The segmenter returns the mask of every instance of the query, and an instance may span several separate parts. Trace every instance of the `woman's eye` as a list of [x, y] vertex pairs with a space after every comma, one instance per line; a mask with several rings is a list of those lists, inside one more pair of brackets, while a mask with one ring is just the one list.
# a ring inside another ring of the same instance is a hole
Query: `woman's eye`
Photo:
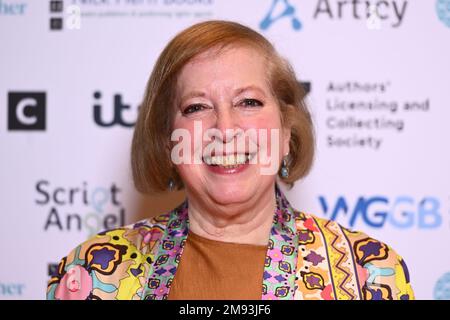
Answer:
[[205, 108], [203, 105], [199, 104], [193, 104], [184, 109], [182, 113], [185, 115], [191, 114], [202, 110]]
[[239, 104], [245, 107], [258, 107], [263, 105], [264, 104], [260, 101], [256, 99], [245, 99]]

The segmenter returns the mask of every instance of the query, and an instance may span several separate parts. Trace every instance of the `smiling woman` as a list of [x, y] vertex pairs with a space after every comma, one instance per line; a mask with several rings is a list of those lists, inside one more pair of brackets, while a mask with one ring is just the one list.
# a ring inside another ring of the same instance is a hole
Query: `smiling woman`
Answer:
[[183, 204], [168, 213], [127, 226], [104, 232], [80, 245], [61, 261], [57, 272], [49, 283], [47, 294], [48, 299], [350, 299], [412, 299], [413, 295], [405, 262], [389, 246], [362, 233], [348, 230], [334, 222], [295, 210], [283, 195], [278, 184], [283, 183], [289, 186], [306, 175], [311, 168], [314, 152], [313, 128], [310, 114], [303, 100], [305, 95], [291, 67], [262, 35], [240, 24], [224, 21], [208, 21], [191, 26], [172, 39], [158, 58], [148, 83], [134, 133], [131, 158], [135, 186], [141, 193], [185, 188], [187, 199]]

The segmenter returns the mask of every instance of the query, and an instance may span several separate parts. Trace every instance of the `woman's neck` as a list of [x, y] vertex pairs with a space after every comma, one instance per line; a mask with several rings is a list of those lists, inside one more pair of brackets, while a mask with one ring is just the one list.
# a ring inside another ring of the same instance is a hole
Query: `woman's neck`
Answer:
[[244, 205], [231, 205], [225, 206], [213, 203], [206, 203], [203, 199], [190, 195], [188, 189], [187, 191], [189, 206], [188, 210], [189, 220], [189, 227], [192, 232], [196, 234], [212, 240], [237, 243], [264, 245], [268, 244], [271, 229], [276, 205], [275, 193], [273, 187], [262, 194], [263, 196], [253, 200]]

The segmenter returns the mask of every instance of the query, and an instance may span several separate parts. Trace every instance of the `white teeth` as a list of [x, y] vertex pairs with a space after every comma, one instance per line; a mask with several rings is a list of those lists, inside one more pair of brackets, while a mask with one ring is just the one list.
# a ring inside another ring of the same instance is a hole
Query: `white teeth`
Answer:
[[211, 165], [212, 163], [212, 159], [209, 157], [205, 157], [204, 160], [207, 165]]
[[218, 156], [204, 157], [204, 162], [208, 165], [232, 166], [243, 164], [247, 161], [252, 159], [254, 155], [236, 154], [229, 154], [231, 155], [222, 156]]

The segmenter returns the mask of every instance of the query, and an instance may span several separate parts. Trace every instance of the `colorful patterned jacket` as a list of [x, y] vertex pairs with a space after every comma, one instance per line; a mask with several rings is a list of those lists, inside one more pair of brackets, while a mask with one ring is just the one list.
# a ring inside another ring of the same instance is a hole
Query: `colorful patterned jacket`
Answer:
[[[261, 295], [261, 299], [366, 299], [370, 300], [389, 299], [414, 299], [406, 263], [391, 247], [360, 232], [353, 232], [342, 227], [336, 222], [323, 219], [294, 210], [281, 192], [276, 188], [276, 198], [277, 204], [265, 262]], [[189, 229], [188, 213], [188, 204], [185, 202], [171, 212], [124, 227], [104, 232], [78, 246], [66, 257], [61, 260], [57, 272], [49, 281], [46, 299], [167, 299], [183, 250]]]

